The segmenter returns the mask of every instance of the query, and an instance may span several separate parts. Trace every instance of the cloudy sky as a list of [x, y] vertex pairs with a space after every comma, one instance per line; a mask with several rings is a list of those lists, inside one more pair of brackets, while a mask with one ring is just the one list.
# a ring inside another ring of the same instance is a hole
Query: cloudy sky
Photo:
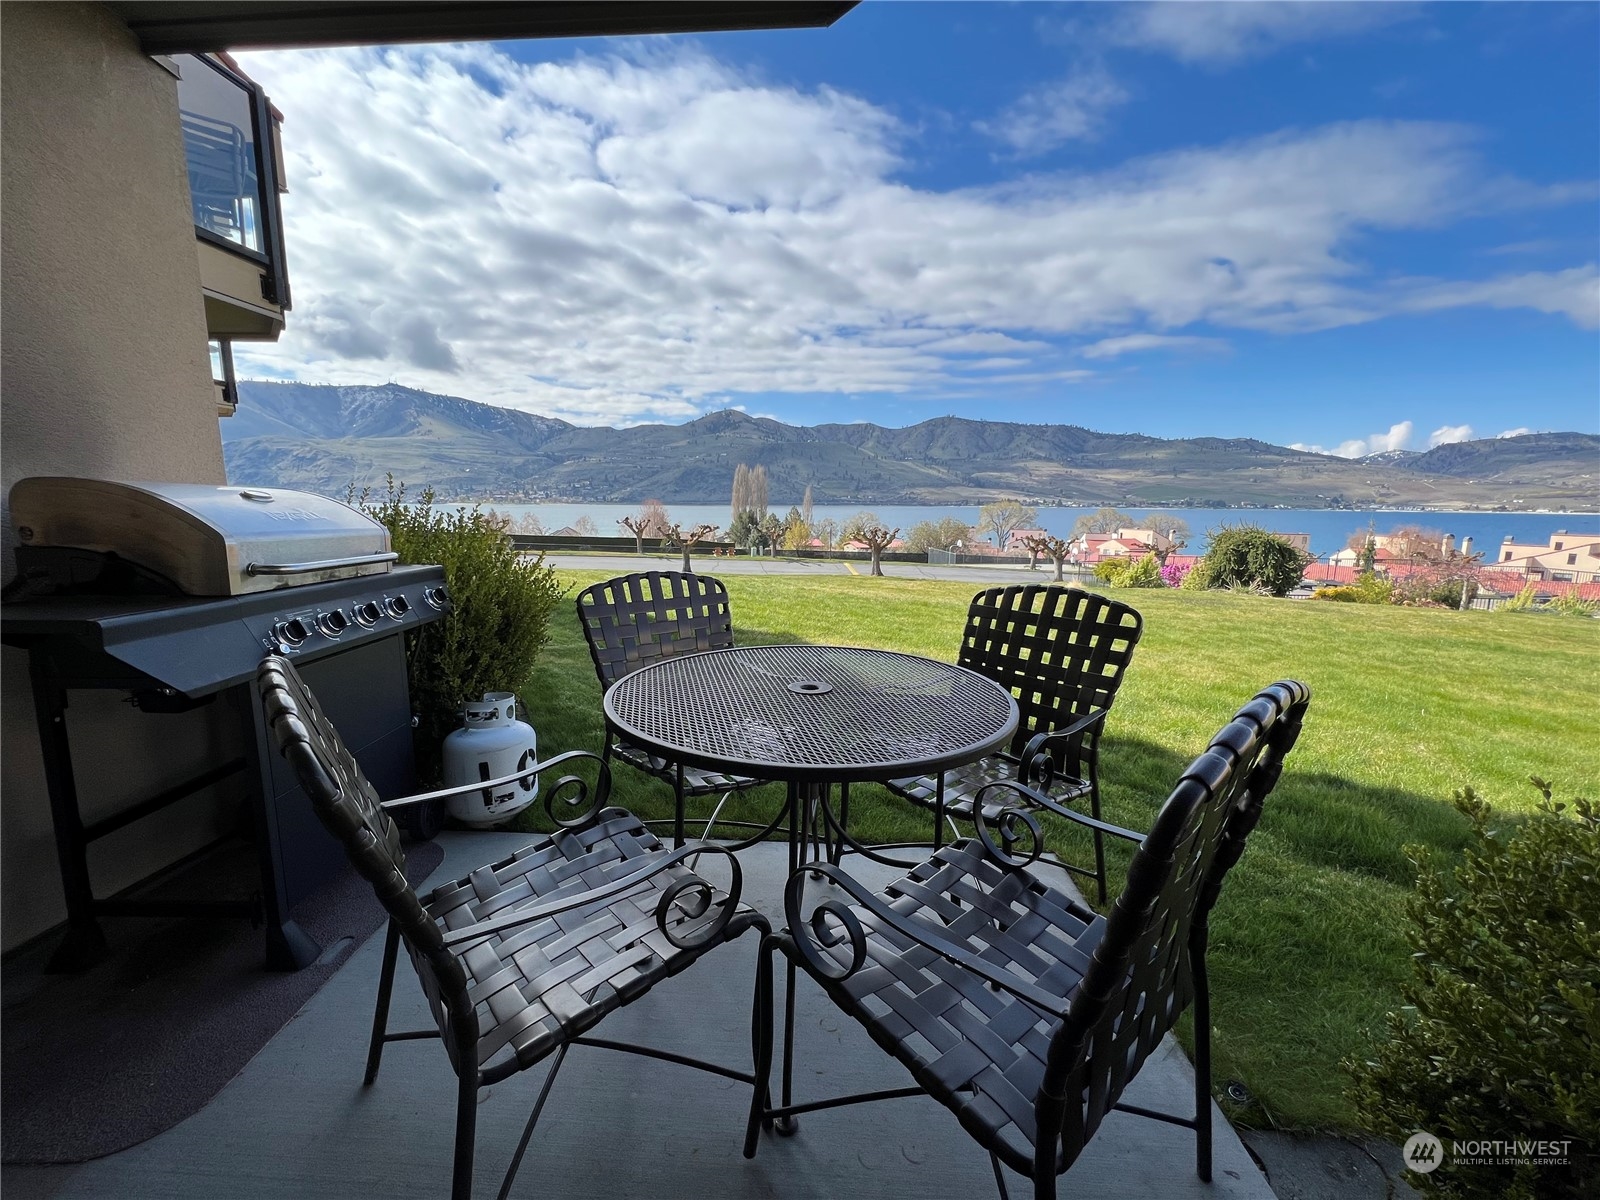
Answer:
[[864, 420], [900, 426], [947, 413], [1177, 436], [1248, 436], [1353, 455], [1526, 430], [1600, 429], [1600, 111], [1600, 8], [1590, 5], [869, 3], [826, 30], [247, 54], [239, 57], [282, 109], [290, 193], [284, 200], [295, 307], [280, 343], [237, 348], [242, 375], [322, 382], [404, 384], [591, 424], [678, 421], [730, 405], [795, 423]]

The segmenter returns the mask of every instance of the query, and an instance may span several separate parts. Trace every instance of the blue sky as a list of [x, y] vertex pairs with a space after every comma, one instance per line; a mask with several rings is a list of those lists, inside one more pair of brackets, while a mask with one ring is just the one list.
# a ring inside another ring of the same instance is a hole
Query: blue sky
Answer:
[[1569, 4], [939, 4], [866, 2], [830, 28], [617, 41], [593, 39], [443, 47], [264, 53], [241, 56], [283, 110], [291, 194], [284, 199], [297, 308], [279, 345], [237, 349], [245, 375], [343, 383], [398, 382], [588, 423], [679, 421], [728, 405], [795, 423], [866, 420], [897, 426], [947, 414], [1184, 436], [1243, 436], [1349, 454], [1534, 430], [1600, 430], [1600, 6]]

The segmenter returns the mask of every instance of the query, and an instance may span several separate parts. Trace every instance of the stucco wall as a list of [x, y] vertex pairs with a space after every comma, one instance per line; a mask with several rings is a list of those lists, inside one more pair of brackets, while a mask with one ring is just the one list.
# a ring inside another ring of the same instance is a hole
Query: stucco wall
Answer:
[[[200, 283], [173, 76], [140, 52], [132, 35], [110, 11], [94, 4], [8, 2], [0, 5], [0, 100], [4, 110], [0, 157], [0, 487], [33, 473], [204, 483], [225, 478], [211, 383]], [[64, 918], [24, 652], [4, 649], [0, 758], [0, 940], [7, 949]], [[133, 712], [113, 694], [74, 692], [68, 717], [86, 817], [107, 811], [187, 777], [219, 750], [226, 736], [210, 712], [149, 718]], [[98, 895], [104, 896], [217, 836], [223, 813], [218, 796], [196, 797], [95, 844], [89, 855]], [[4, 513], [3, 576], [14, 574], [14, 534]]]

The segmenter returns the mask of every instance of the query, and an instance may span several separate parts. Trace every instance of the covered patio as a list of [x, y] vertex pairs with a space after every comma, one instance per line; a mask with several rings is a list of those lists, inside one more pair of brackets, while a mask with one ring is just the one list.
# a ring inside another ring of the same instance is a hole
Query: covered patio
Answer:
[[[202, 1110], [168, 1131], [123, 1152], [78, 1165], [3, 1168], [0, 1189], [12, 1200], [61, 1197], [264, 1198], [436, 1197], [448, 1191], [455, 1081], [441, 1047], [428, 1041], [390, 1045], [376, 1083], [363, 1090], [361, 1076], [382, 949], [382, 933], [371, 936], [247, 1066]], [[941, 1106], [923, 1097], [807, 1114], [792, 1139], [765, 1133], [754, 1161], [740, 1155], [749, 1095], [744, 1086], [658, 1061], [580, 1046], [562, 1071], [518, 1174], [512, 1196], [613, 1197], [836, 1197], [882, 1195], [965, 1198], [996, 1194], [988, 1158]], [[1101, 1197], [1271, 1198], [1274, 1192], [1220, 1111], [1215, 1112], [1215, 1179], [1206, 1185], [1196, 1177], [1190, 1131], [1115, 1112], [1061, 1182], [1067, 1194]], [[596, 1031], [603, 1037], [644, 1043], [748, 1068], [750, 1003], [756, 940], [742, 937], [608, 1018]], [[796, 1101], [906, 1084], [906, 1073], [802, 976], [798, 992]], [[490, 1195], [505, 1171], [545, 1070], [543, 1066], [480, 1092], [477, 1195]], [[1194, 1092], [1189, 1060], [1169, 1036], [1126, 1093], [1130, 1103], [1183, 1114]], [[446, 858], [424, 887], [432, 887], [512, 852], [529, 838], [517, 833], [445, 832], [439, 839]], [[742, 852], [745, 899], [780, 925], [786, 847], [770, 842]], [[390, 1028], [430, 1028], [432, 1024], [415, 978], [401, 963]], [[850, 871], [877, 887], [895, 873], [851, 856]], [[1051, 885], [1072, 888], [1064, 870], [1040, 866]], [[1027, 1194], [1028, 1181], [1009, 1173], [1011, 1194]]]

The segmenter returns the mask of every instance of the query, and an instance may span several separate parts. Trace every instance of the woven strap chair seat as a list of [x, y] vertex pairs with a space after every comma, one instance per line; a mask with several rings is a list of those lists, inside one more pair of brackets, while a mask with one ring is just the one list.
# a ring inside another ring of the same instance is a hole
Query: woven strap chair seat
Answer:
[[[683, 765], [683, 795], [688, 796], [716, 795], [763, 786], [766, 781]], [[611, 754], [613, 758], [673, 785], [676, 785], [678, 766], [673, 760], [651, 754], [627, 743], [618, 741], [613, 744]]]
[[[993, 754], [973, 763], [949, 769], [944, 774], [944, 800], [946, 813], [954, 817], [971, 820], [975, 798], [980, 789], [999, 780], [1016, 778], [1017, 768], [1014, 758], [1003, 754]], [[937, 807], [938, 778], [932, 774], [915, 777], [891, 780], [886, 785], [891, 792], [931, 810]], [[1092, 785], [1088, 780], [1058, 777], [1044, 793], [1053, 800], [1064, 805], [1091, 794]], [[993, 819], [1006, 804], [1015, 805], [1015, 793], [991, 792], [991, 799], [985, 801], [985, 816]]]
[[[953, 1110], [969, 1133], [1019, 1171], [1030, 1171], [1036, 1130], [1035, 1102], [1057, 1014], [1045, 1013], [877, 921], [864, 907], [850, 906], [865, 931], [866, 958], [861, 967], [842, 981], [819, 980], [839, 1006], [861, 1022], [879, 1045], [909, 1068], [920, 1085]], [[947, 847], [881, 892], [892, 908], [997, 966], [1068, 1001], [1079, 984], [1105, 928], [1104, 918], [1025, 872], [1001, 869], [975, 839]], [[850, 946], [848, 942], [826, 951], [844, 968], [850, 964]]]
[[[466, 944], [458, 957], [468, 976], [468, 995], [479, 1017], [478, 1064], [488, 1079], [532, 1065], [703, 953], [673, 946], [659, 927], [655, 913], [664, 893], [676, 884], [701, 878], [681, 864], [650, 877], [626, 896], [585, 906]], [[423, 906], [445, 932], [610, 885], [669, 852], [631, 813], [615, 808], [603, 810], [594, 825], [541, 838], [507, 859], [477, 869], [467, 877], [433, 890]], [[696, 918], [680, 911], [674, 930], [687, 938], [714, 919], [727, 894], [717, 889], [714, 903]]]

